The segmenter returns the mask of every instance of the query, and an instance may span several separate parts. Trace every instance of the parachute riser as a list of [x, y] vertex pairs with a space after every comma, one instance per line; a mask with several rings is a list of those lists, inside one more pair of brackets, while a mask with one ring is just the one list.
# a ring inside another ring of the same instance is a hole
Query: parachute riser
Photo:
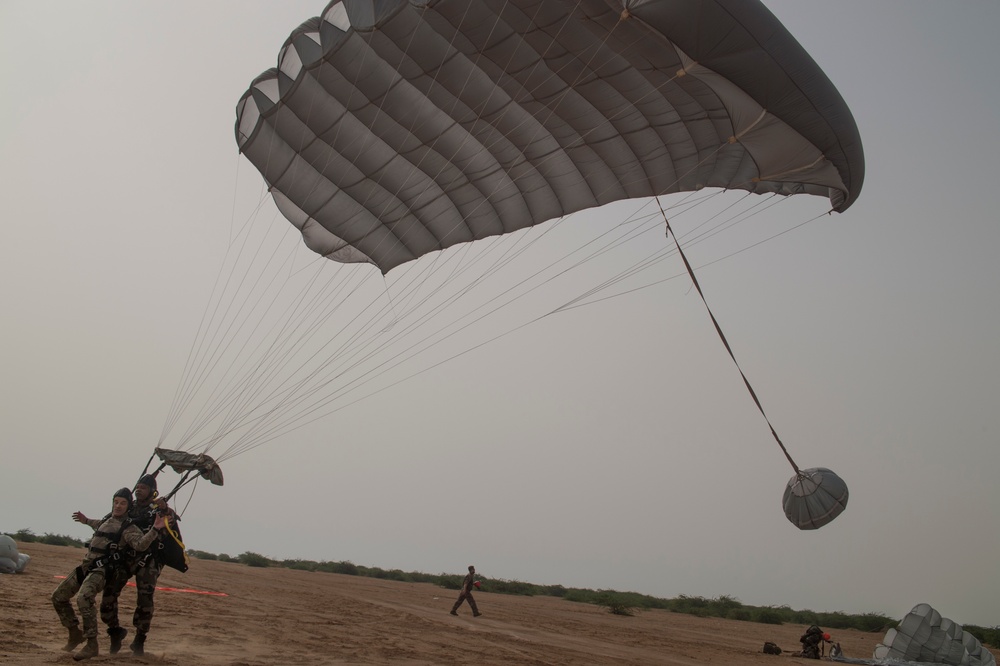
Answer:
[[692, 267], [682, 248], [676, 235], [673, 231], [658, 196], [656, 200], [665, 224], [665, 233], [668, 238], [672, 238], [693, 284], [702, 300], [718, 335], [737, 368], [753, 400], [768, 426], [772, 435], [798, 477], [803, 475], [800, 469], [790, 455], [767, 416], [757, 395], [739, 364], [725, 335], [709, 306]]

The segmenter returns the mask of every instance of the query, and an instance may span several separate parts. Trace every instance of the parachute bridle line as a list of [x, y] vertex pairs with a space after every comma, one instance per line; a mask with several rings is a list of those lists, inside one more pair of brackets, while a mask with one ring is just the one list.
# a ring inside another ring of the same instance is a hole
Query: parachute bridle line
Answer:
[[673, 239], [674, 243], [694, 286], [702, 300], [718, 335], [737, 368], [753, 400], [768, 426], [772, 435], [786, 458], [798, 476], [802, 474], [798, 466], [792, 458], [786, 448], [766, 414], [758, 397], [736, 358], [734, 353], [727, 339], [709, 305], [691, 265], [681, 247], [680, 243], [672, 229], [668, 218], [657, 196], [656, 198], [665, 226], [666, 235]]

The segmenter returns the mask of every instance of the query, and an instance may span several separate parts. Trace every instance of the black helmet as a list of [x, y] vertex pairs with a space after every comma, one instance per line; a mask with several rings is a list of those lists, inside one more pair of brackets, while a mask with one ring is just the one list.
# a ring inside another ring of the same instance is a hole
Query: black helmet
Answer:
[[114, 493], [113, 498], [121, 497], [127, 500], [130, 510], [133, 505], [133, 498], [131, 490], [127, 488], [123, 487]]
[[138, 481], [136, 485], [142, 484], [147, 486], [153, 491], [157, 490], [157, 484], [155, 476], [150, 474], [144, 474]]

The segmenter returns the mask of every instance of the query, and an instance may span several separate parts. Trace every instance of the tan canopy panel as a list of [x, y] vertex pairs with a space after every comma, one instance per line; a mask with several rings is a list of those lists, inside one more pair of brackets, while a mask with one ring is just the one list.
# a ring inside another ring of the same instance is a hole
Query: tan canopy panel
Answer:
[[371, 262], [383, 272], [435, 250], [513, 231], [613, 201], [715, 187], [785, 195], [803, 193], [828, 197], [835, 211], [847, 210], [861, 190], [865, 168], [860, 138], [850, 111], [827, 77], [773, 15], [757, 0], [338, 0], [293, 31], [280, 52], [277, 66], [256, 78], [237, 106], [236, 137], [240, 150], [262, 174], [280, 211], [300, 230], [309, 248], [339, 262]]

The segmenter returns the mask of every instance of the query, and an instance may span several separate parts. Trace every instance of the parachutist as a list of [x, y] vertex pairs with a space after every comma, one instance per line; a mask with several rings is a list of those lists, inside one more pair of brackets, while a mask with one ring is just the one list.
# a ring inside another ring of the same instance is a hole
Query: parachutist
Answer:
[[[82, 642], [86, 641], [86, 646], [73, 658], [78, 661], [98, 656], [97, 632], [98, 626], [95, 599], [98, 592], [104, 589], [106, 580], [114, 575], [123, 563], [119, 552], [127, 547], [139, 551], [145, 551], [157, 537], [159, 528], [163, 527], [163, 519], [159, 518], [145, 532], [129, 520], [128, 514], [133, 505], [132, 492], [127, 488], [122, 488], [114, 494], [111, 514], [102, 519], [87, 519], [79, 510], [72, 515], [75, 520], [86, 524], [95, 530], [86, 555], [81, 564], [63, 580], [53, 593], [51, 599], [56, 612], [62, 624], [69, 632], [69, 638], [64, 650], [71, 651]], [[75, 595], [82, 618], [82, 628], [70, 601]]]
[[[108, 627], [108, 633], [112, 640], [112, 653], [117, 652], [127, 631], [120, 626], [118, 615], [118, 599], [130, 577], [134, 575], [137, 590], [136, 603], [133, 619], [136, 635], [129, 647], [136, 656], [144, 655], [144, 641], [150, 627], [154, 611], [153, 597], [157, 580], [163, 567], [161, 542], [166, 537], [162, 536], [147, 548], [130, 553], [127, 564], [118, 574], [108, 580], [103, 592], [101, 604], [101, 618]], [[176, 520], [175, 515], [164, 500], [158, 496], [156, 477], [147, 473], [141, 477], [135, 486], [135, 505], [129, 513], [131, 520], [140, 527], [159, 524], [161, 529], [165, 527], [167, 519]]]

